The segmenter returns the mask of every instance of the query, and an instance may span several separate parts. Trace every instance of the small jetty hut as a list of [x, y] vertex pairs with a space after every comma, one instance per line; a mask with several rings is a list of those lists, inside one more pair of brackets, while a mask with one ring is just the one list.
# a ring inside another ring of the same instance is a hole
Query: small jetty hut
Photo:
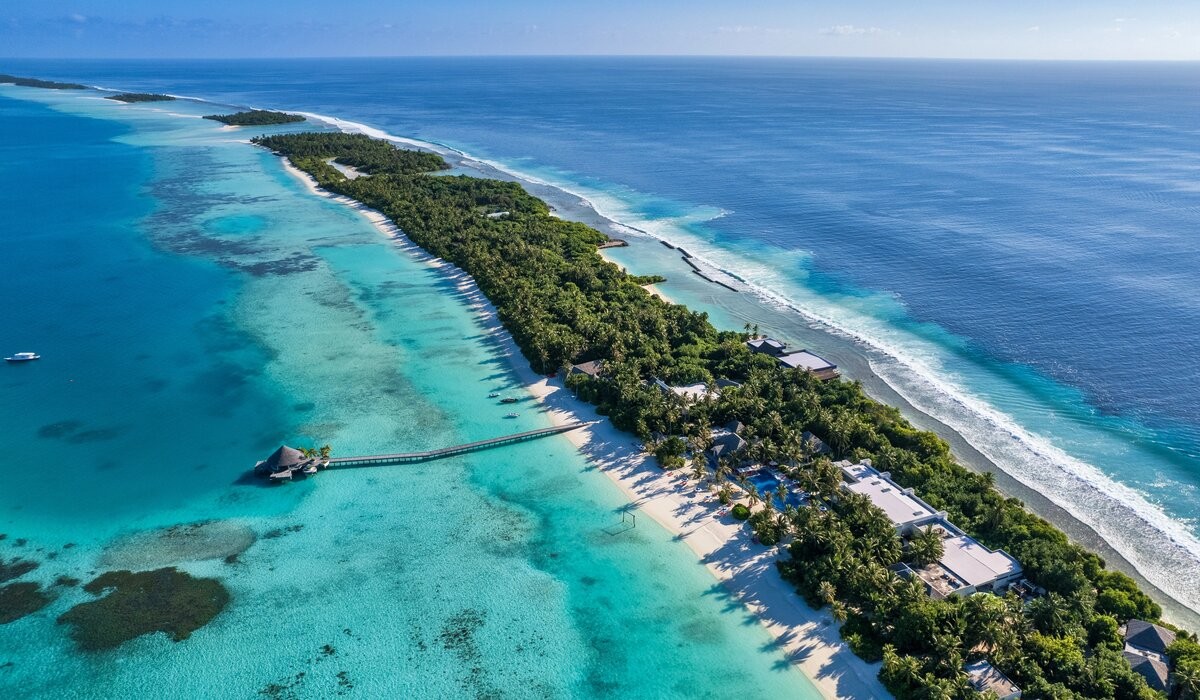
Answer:
[[256, 475], [276, 481], [292, 479], [296, 473], [311, 474], [328, 465], [328, 461], [317, 457], [306, 457], [300, 450], [284, 445], [282, 445], [266, 459], [257, 463], [254, 469]]

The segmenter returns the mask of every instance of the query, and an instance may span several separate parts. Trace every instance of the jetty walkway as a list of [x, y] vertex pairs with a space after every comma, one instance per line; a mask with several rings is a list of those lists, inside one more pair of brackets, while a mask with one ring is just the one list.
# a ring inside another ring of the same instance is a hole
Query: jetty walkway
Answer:
[[328, 460], [328, 469], [370, 467], [430, 461], [526, 441], [574, 430], [587, 426], [590, 422], [575, 422], [564, 425], [534, 430], [423, 452], [400, 453], [377, 455], [332, 458]]

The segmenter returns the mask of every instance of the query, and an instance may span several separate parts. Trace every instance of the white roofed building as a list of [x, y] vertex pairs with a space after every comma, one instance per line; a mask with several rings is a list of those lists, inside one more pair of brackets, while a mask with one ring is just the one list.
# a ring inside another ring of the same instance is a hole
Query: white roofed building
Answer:
[[993, 693], [1000, 700], [1019, 700], [1022, 696], [1022, 690], [990, 663], [984, 659], [967, 665], [964, 669], [973, 688], [980, 693]]
[[807, 350], [785, 354], [777, 358], [779, 363], [786, 367], [794, 369], [801, 369], [811, 372], [820, 379], [830, 379], [836, 377], [838, 373], [837, 365]]
[[843, 486], [846, 490], [864, 495], [890, 519], [900, 536], [906, 538], [927, 527], [939, 533], [942, 539], [943, 555], [937, 562], [918, 569], [903, 563], [896, 570], [904, 576], [915, 576], [921, 579], [930, 595], [936, 598], [999, 591], [1020, 579], [1023, 570], [1019, 562], [1002, 550], [991, 550], [967, 535], [949, 521], [945, 512], [939, 512], [908, 489], [902, 488], [892, 480], [887, 472], [880, 473], [866, 460], [856, 465], [844, 460], [837, 463], [846, 479]]

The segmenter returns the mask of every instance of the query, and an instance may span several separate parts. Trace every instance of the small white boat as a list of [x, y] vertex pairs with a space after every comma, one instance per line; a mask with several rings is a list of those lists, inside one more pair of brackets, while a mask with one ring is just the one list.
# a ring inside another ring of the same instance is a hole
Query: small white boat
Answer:
[[14, 363], [31, 361], [40, 359], [41, 355], [31, 352], [18, 352], [11, 356], [5, 357], [5, 361]]
[[500, 396], [500, 394], [498, 393], [493, 392], [488, 395], [489, 398], [496, 398]]
[[520, 413], [509, 413], [505, 415], [505, 418], [511, 419], [519, 417]]

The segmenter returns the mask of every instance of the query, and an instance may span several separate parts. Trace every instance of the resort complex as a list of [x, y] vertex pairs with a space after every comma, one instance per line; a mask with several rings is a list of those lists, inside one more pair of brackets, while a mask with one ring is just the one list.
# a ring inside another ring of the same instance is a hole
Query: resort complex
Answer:
[[67, 2], [16, 0], [2, 14], [0, 93], [0, 265], [4, 448], [0, 495], [0, 700], [195, 698], [886, 700], [1200, 700], [1200, 0], [1029, 3], [665, 2]]
[[[1119, 652], [1116, 624], [1133, 618], [1159, 620], [1163, 611], [1126, 575], [1107, 570], [1100, 559], [994, 488], [990, 478], [959, 465], [945, 442], [908, 424], [897, 410], [871, 401], [856, 382], [841, 381], [836, 364], [808, 350], [793, 351], [776, 338], [714, 329], [705, 316], [650, 294], [631, 276], [593, 252], [610, 239], [598, 231], [565, 223], [509, 182], [474, 181], [462, 195], [444, 192], [449, 179], [413, 176], [443, 167], [412, 154], [374, 154], [378, 144], [363, 137], [304, 134], [255, 139], [313, 176], [320, 187], [382, 210], [415, 244], [463, 269], [491, 301], [534, 373], [563, 376], [565, 385], [620, 429], [635, 435], [666, 471], [687, 467], [727, 509], [716, 515], [746, 521], [759, 545], [776, 552], [775, 567], [812, 607], [827, 607], [842, 622], [841, 637], [862, 660], [882, 663], [878, 679], [900, 700], [929, 697], [931, 691], [958, 698], [970, 684], [1038, 697], [1089, 695], [1093, 677], [1147, 700], [1155, 693]], [[379, 171], [405, 178], [347, 177], [308, 154], [355, 165], [376, 159]], [[530, 257], [525, 235], [536, 235], [543, 257]], [[476, 215], [491, 206], [511, 213], [503, 220]], [[968, 666], [985, 661], [995, 673], [969, 673]], [[396, 202], [422, 200], [420, 215]], [[1088, 650], [1076, 663], [1066, 657], [1068, 649]], [[1049, 638], [1064, 640], [1050, 652], [1043, 646]], [[463, 220], [461, 227], [436, 223]]]
[[895, 570], [905, 576], [915, 576], [922, 581], [931, 596], [941, 599], [950, 595], [967, 595], [978, 592], [1003, 592], [1022, 577], [1022, 568], [1015, 559], [1002, 550], [991, 550], [965, 534], [948, 520], [946, 512], [939, 512], [915, 495], [913, 489], [905, 489], [892, 481], [889, 474], [876, 471], [867, 459], [855, 465], [845, 460], [836, 463], [846, 478], [844, 488], [848, 491], [864, 495], [889, 518], [906, 545], [924, 529], [940, 539], [943, 552], [940, 558], [923, 566], [902, 562], [897, 564]]
[[781, 366], [793, 369], [802, 369], [812, 373], [819, 379], [828, 380], [837, 377], [839, 373], [837, 365], [807, 350], [803, 350], [792, 352], [788, 351], [785, 344], [780, 341], [767, 337], [749, 339], [746, 344], [753, 352], [766, 355], [775, 358]]

